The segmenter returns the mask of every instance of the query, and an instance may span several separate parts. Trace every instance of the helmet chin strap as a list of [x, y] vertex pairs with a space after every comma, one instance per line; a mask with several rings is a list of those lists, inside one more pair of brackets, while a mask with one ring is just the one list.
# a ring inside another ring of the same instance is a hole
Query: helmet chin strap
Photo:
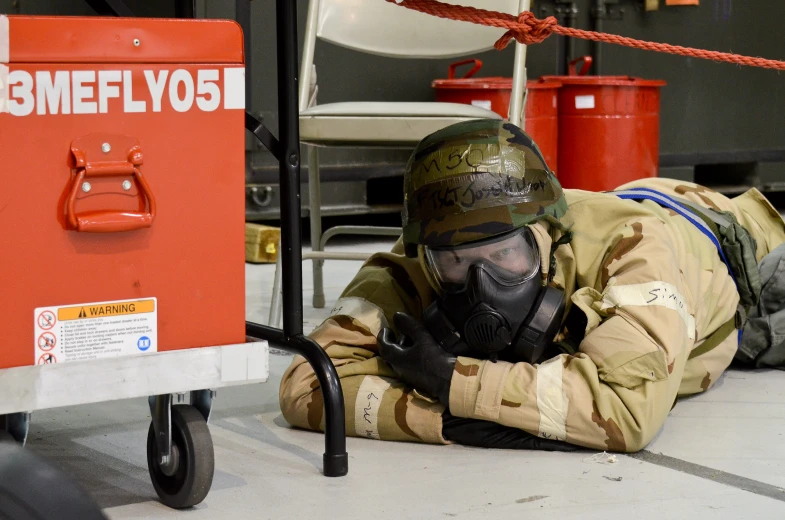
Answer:
[[565, 228], [560, 222], [557, 228], [564, 234], [556, 241], [552, 243], [550, 253], [548, 279], [549, 284], [552, 281], [555, 275], [557, 266], [555, 253], [559, 246], [569, 243], [573, 237], [573, 232]]

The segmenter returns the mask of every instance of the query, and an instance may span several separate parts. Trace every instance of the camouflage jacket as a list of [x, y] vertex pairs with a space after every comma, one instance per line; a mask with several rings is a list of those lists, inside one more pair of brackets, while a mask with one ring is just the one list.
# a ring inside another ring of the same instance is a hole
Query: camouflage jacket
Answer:
[[[452, 415], [496, 422], [546, 438], [554, 438], [598, 450], [637, 451], [645, 447], [662, 426], [677, 397], [707, 391], [729, 365], [737, 349], [738, 333], [730, 333], [718, 346], [701, 355], [690, 358], [690, 353], [735, 315], [739, 299], [733, 280], [711, 241], [683, 217], [650, 201], [638, 202], [621, 199], [612, 194], [565, 190], [569, 208], [562, 222], [574, 233], [570, 243], [556, 249], [557, 268], [552, 281], [566, 291], [569, 309], [575, 305], [586, 317], [578, 352], [560, 355], [540, 364], [498, 362], [458, 357], [451, 384], [449, 407]], [[311, 335], [327, 352], [337, 368], [344, 393], [347, 431], [349, 435], [388, 440], [446, 443], [441, 426], [442, 405], [397, 380], [391, 368], [377, 356], [376, 337], [382, 327], [392, 326], [392, 314], [401, 310], [418, 318], [436, 296], [418, 260], [404, 257], [400, 240], [392, 252], [373, 255], [346, 289], [330, 315]], [[643, 186], [683, 197], [705, 206], [732, 211], [757, 241], [757, 261], [785, 240], [785, 223], [757, 189], [732, 199], [693, 184], [663, 179], [646, 179], [619, 188]], [[304, 358], [297, 356], [284, 374], [280, 389], [280, 403], [285, 419], [294, 426], [315, 430], [324, 429], [323, 401], [315, 375]], [[545, 265], [550, 247], [560, 232], [542, 222], [532, 225]]]

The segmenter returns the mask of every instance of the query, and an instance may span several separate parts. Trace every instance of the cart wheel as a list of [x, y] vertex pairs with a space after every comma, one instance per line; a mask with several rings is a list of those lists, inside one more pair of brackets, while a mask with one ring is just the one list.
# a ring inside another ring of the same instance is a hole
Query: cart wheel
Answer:
[[162, 470], [159, 463], [159, 451], [152, 423], [149, 430], [147, 444], [147, 453], [148, 467], [153, 485], [162, 502], [172, 508], [185, 508], [193, 506], [204, 500], [211, 487], [214, 471], [214, 451], [210, 432], [204, 418], [196, 408], [190, 405], [176, 405], [171, 407], [172, 433], [172, 455], [176, 462], [176, 469], [172, 475], [166, 475]]

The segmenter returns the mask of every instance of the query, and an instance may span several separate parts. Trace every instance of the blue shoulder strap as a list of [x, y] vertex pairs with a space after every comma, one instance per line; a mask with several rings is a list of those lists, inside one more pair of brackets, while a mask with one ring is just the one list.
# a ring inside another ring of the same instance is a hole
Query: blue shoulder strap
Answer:
[[[623, 199], [638, 200], [651, 200], [678, 213], [694, 225], [705, 235], [710, 239], [715, 246], [737, 288], [738, 282], [725, 255], [718, 238], [709, 226], [689, 208], [677, 200], [663, 193], [647, 188], [630, 188], [632, 189], [610, 192]], [[707, 340], [704, 345], [708, 347], [689, 355], [691, 358], [712, 349], [716, 344]], [[724, 332], [725, 325], [711, 336], [718, 338], [726, 336]], [[743, 331], [743, 326], [738, 329], [738, 341], [741, 342]], [[735, 328], [735, 317], [726, 324], [726, 326]]]
[[633, 188], [626, 190], [609, 192], [623, 199], [640, 200], [651, 200], [678, 213], [694, 225], [705, 235], [710, 239], [717, 249], [718, 253], [728, 269], [729, 273], [736, 283], [734, 274], [726, 257], [719, 241], [715, 234], [700, 217], [696, 216], [695, 213], [673, 198], [663, 193], [646, 188]]

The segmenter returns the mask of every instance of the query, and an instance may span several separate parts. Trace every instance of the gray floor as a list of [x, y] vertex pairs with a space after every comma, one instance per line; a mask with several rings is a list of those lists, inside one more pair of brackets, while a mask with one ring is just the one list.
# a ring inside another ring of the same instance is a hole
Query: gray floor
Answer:
[[[324, 439], [320, 434], [290, 429], [282, 418], [277, 403], [278, 382], [291, 357], [279, 353], [271, 356], [271, 377], [268, 383], [220, 391], [210, 423], [216, 453], [216, 472], [213, 488], [204, 503], [189, 511], [171, 511], [158, 503], [147, 473], [144, 448], [150, 414], [143, 399], [44, 411], [33, 415], [29, 448], [46, 456], [73, 475], [95, 497], [111, 519], [176, 518], [242, 519], [247, 518], [509, 518], [686, 518], [785, 518], [785, 373], [773, 371], [730, 371], [705, 395], [680, 402], [653, 443], [643, 452], [634, 456], [617, 455], [614, 464], [592, 452], [569, 454], [500, 451], [349, 439], [350, 471], [347, 477], [332, 479], [320, 475]], [[266, 323], [273, 266], [247, 266], [247, 318]], [[328, 309], [359, 267], [359, 262], [327, 261], [325, 269]], [[310, 307], [310, 263], [304, 264], [306, 332], [321, 321], [328, 311]], [[389, 248], [390, 243], [360, 243], [335, 247], [348, 250]]]

